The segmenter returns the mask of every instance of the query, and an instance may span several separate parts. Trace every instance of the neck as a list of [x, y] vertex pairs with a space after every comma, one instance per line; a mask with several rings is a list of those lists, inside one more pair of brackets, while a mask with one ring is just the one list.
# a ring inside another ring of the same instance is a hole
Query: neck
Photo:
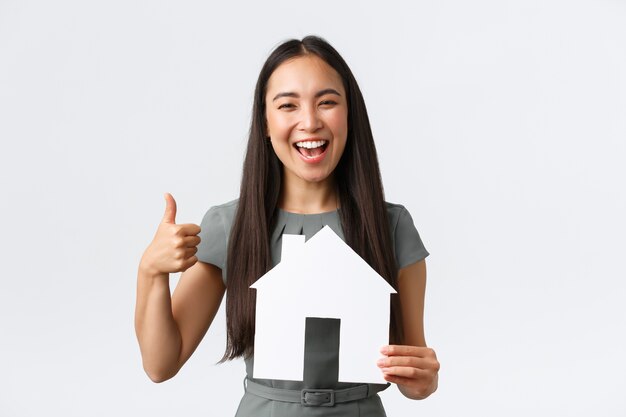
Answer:
[[299, 178], [284, 174], [282, 183], [281, 192], [279, 200], [279, 207], [286, 211], [303, 214], [314, 214], [332, 211], [338, 209], [338, 197], [335, 185], [334, 178], [331, 176], [320, 182], [308, 182]]

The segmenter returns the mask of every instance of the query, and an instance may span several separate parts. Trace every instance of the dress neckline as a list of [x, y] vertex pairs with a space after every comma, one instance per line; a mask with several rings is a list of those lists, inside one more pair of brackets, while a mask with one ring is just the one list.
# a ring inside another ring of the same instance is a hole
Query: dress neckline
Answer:
[[338, 214], [339, 210], [339, 208], [329, 211], [317, 213], [298, 213], [285, 210], [279, 207], [278, 206], [278, 211], [283, 214], [286, 214], [290, 216], [304, 216], [302, 217], [311, 216], [322, 216], [334, 214]]

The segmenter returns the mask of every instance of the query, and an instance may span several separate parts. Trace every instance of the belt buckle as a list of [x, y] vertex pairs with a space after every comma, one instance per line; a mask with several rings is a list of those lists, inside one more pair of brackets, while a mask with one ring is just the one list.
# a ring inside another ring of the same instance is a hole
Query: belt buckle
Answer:
[[304, 406], [314, 406], [331, 407], [335, 405], [335, 393], [333, 389], [302, 389], [301, 392], [301, 404]]

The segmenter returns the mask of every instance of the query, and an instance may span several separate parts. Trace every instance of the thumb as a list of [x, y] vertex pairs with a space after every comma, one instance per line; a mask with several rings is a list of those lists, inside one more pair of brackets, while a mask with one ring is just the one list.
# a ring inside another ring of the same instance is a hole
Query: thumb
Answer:
[[163, 220], [164, 223], [168, 223], [175, 224], [175, 220], [176, 214], [177, 209], [176, 202], [173, 197], [169, 192], [164, 195], [166, 202], [166, 206], [164, 215]]

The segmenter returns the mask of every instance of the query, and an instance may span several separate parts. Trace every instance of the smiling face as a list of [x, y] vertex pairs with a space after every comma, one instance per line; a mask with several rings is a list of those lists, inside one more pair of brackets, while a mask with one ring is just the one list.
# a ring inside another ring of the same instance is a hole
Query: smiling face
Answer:
[[332, 174], [340, 159], [346, 144], [348, 128], [348, 110], [345, 90], [340, 76], [332, 67], [315, 55], [311, 54], [295, 58], [282, 63], [272, 74], [268, 81], [265, 99], [266, 105], [267, 132], [274, 150], [283, 165], [283, 174], [286, 182], [292, 183], [300, 181], [319, 183], [332, 180]]

